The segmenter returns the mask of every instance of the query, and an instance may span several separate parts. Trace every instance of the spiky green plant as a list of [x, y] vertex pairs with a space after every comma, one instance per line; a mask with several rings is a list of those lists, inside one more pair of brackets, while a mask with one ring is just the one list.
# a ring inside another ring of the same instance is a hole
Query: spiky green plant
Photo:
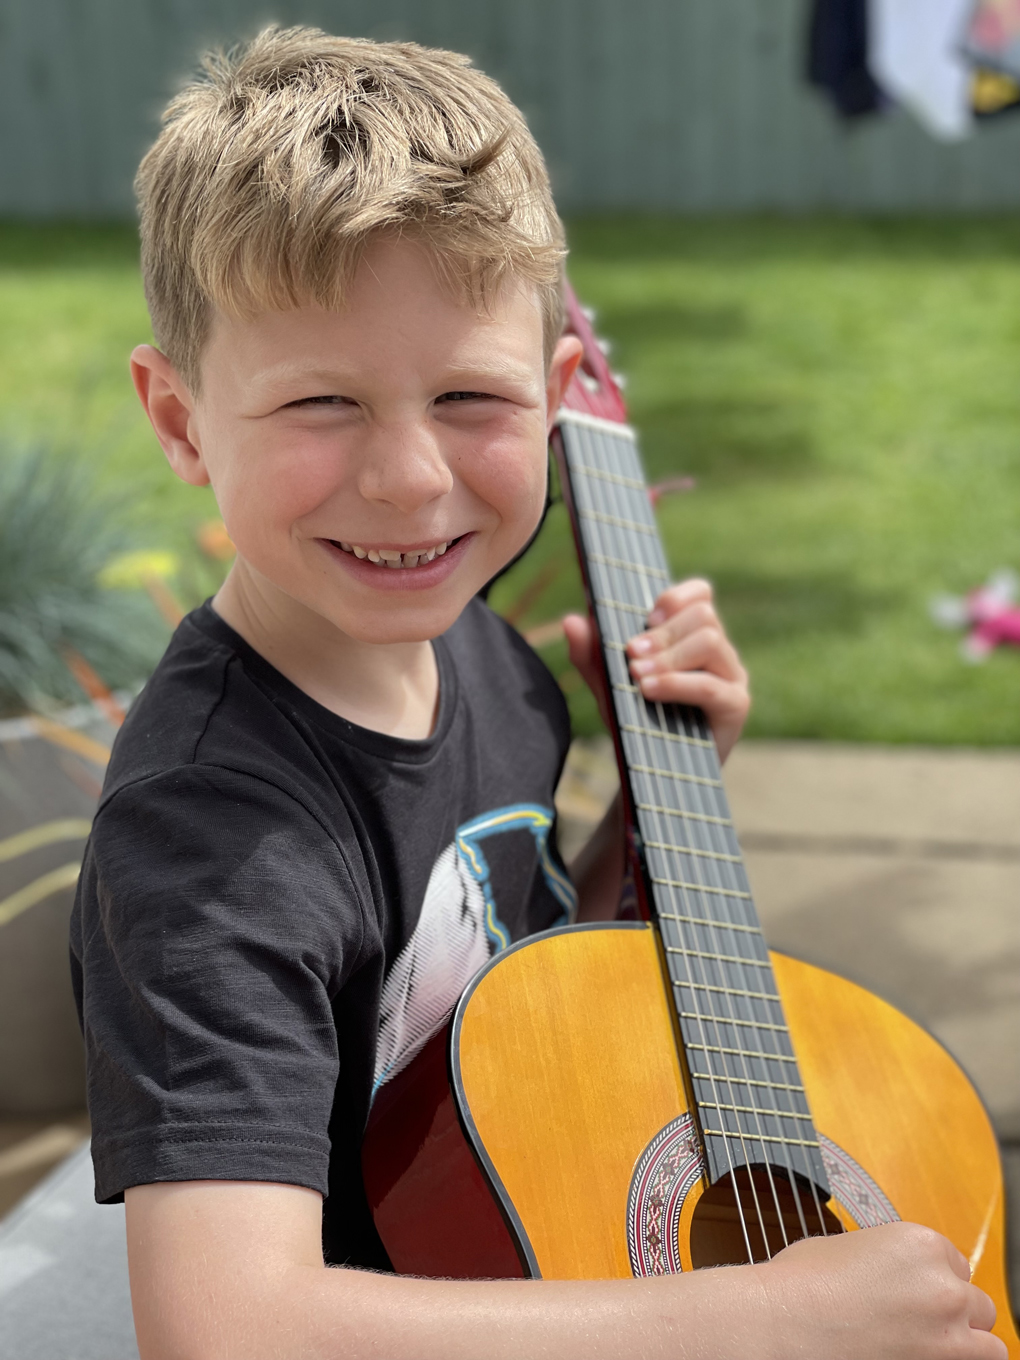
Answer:
[[146, 678], [165, 644], [167, 632], [148, 598], [142, 592], [104, 589], [98, 576], [111, 557], [128, 546], [117, 503], [95, 491], [85, 465], [40, 446], [16, 450], [0, 448], [0, 712], [11, 713], [58, 702], [79, 701], [84, 697], [65, 662], [69, 649], [81, 655], [111, 688], [130, 686]]

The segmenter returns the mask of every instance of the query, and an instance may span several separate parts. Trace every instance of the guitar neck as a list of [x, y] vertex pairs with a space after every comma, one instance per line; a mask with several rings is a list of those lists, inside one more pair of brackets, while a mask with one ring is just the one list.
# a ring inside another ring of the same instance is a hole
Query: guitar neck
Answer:
[[826, 1173], [728, 806], [715, 745], [700, 709], [645, 701], [630, 677], [625, 649], [670, 579], [633, 432], [625, 424], [565, 408], [557, 424], [561, 473], [591, 607], [598, 630], [645, 905], [660, 935], [711, 1180], [716, 1180], [740, 1166], [768, 1163], [805, 1177], [827, 1195]]

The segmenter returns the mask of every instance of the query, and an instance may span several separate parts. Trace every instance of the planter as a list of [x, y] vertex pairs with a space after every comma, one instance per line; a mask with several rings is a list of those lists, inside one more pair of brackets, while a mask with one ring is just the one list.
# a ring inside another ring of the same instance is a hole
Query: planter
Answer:
[[85, 1105], [85, 1084], [83, 1049], [72, 993], [68, 962], [68, 924], [84, 843], [99, 796], [106, 759], [115, 728], [97, 709], [89, 707], [62, 712], [58, 721], [30, 718], [0, 722], [0, 1113], [29, 1115], [43, 1114]]

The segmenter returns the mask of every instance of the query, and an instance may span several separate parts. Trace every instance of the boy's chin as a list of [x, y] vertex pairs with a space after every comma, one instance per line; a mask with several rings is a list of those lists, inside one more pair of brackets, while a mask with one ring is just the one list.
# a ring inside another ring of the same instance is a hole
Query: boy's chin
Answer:
[[452, 607], [423, 610], [419, 608], [407, 608], [379, 613], [370, 618], [358, 617], [334, 620], [338, 629], [361, 644], [385, 646], [428, 642], [444, 633], [454, 624], [468, 602], [465, 600]]

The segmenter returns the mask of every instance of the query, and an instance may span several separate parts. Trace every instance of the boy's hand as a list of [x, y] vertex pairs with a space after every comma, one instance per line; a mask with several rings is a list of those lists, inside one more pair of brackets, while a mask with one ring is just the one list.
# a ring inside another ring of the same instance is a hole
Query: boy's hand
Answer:
[[[668, 588], [658, 599], [648, 618], [648, 630], [632, 638], [628, 645], [631, 673], [645, 698], [654, 702], [684, 703], [700, 707], [705, 713], [717, 745], [720, 761], [724, 761], [740, 735], [750, 707], [748, 676], [714, 608], [712, 586], [705, 580], [691, 579]], [[604, 720], [609, 716], [596, 658], [594, 634], [589, 619], [573, 614], [563, 620], [571, 661], [597, 697]]]
[[793, 1244], [764, 1266], [754, 1267], [763, 1285], [768, 1342], [761, 1352], [777, 1359], [801, 1355], [823, 1356], [828, 1360], [984, 1360], [1007, 1360], [1006, 1344], [989, 1333], [996, 1316], [995, 1303], [971, 1282], [967, 1259], [942, 1235], [913, 1223], [896, 1223], [836, 1237], [814, 1238]]

